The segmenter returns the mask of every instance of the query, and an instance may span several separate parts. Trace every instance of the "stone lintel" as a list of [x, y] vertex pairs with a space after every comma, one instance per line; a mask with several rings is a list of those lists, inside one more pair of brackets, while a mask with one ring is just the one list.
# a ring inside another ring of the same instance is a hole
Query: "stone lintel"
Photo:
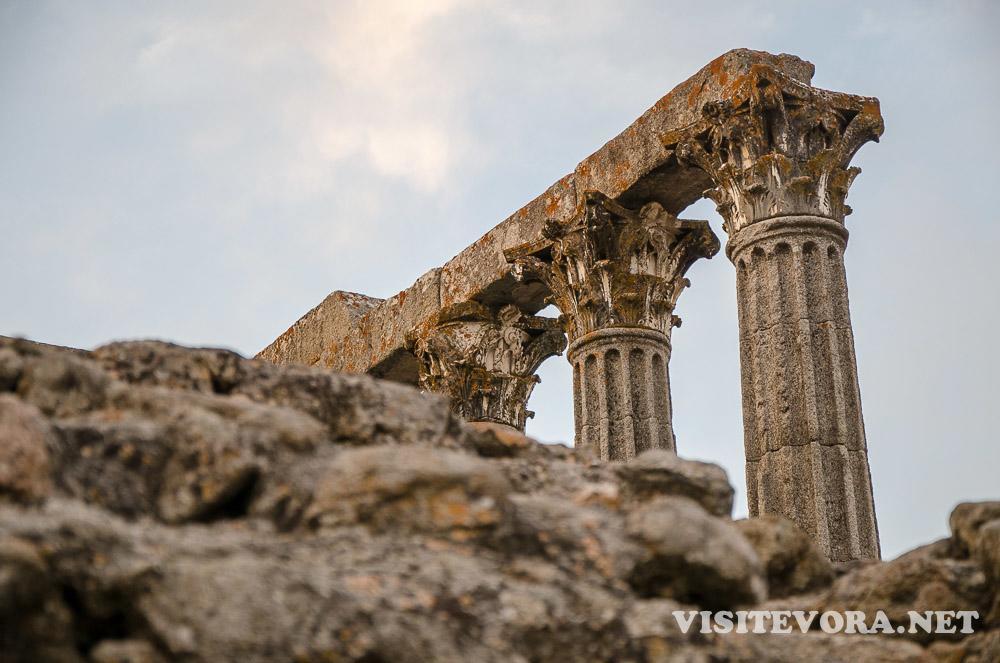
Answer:
[[[441, 267], [423, 276], [411, 287], [377, 305], [359, 320], [332, 334], [345, 339], [338, 357], [317, 362], [343, 371], [369, 373], [416, 384], [418, 379], [417, 364], [405, 349], [408, 330], [429, 324], [439, 308], [475, 299], [491, 307], [510, 303], [529, 313], [542, 309], [548, 292], [537, 283], [520, 284], [511, 276], [504, 250], [542, 239], [542, 229], [549, 219], [566, 224], [580, 212], [584, 191], [598, 191], [627, 207], [637, 207], [649, 202], [659, 202], [668, 213], [676, 214], [700, 198], [713, 182], [700, 168], [678, 163], [667, 138], [701, 121], [704, 105], [730, 97], [742, 84], [755, 66], [764, 65], [808, 86], [815, 67], [795, 56], [740, 49], [724, 53], [664, 96], [631, 125], [583, 161], [575, 169]], [[293, 361], [270, 348], [258, 356]]]
[[274, 341], [255, 356], [259, 359], [263, 359], [276, 364], [290, 364], [319, 365], [344, 370], [345, 349], [357, 347], [359, 339], [354, 336], [354, 329], [361, 318], [385, 300], [351, 292], [333, 291], [319, 304], [304, 315]]

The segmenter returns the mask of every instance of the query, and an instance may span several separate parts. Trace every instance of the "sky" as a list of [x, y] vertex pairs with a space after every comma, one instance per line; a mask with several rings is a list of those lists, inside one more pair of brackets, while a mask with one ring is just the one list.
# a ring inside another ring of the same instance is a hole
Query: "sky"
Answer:
[[[995, 117], [1000, 104], [1000, 2], [732, 2], [375, 0], [335, 2], [63, 2], [0, 0], [0, 333], [88, 349], [115, 339], [149, 338], [224, 347], [252, 356], [334, 289], [387, 298], [454, 255], [568, 172], [675, 86], [718, 55], [735, 47], [792, 53], [815, 63], [817, 87], [880, 97], [886, 128], [882, 143], [865, 145], [853, 162], [864, 170], [851, 187], [846, 260], [864, 413], [884, 557], [946, 535], [948, 513], [960, 501], [1000, 497], [1000, 361], [993, 334], [1000, 323], [997, 190], [1000, 147]], [[688, 272], [693, 285], [680, 297], [670, 370], [679, 454], [722, 464], [737, 490], [736, 514], [746, 514], [734, 269], [722, 253]], [[545, 441], [572, 441], [571, 370], [563, 357], [543, 364], [527, 433]], [[680, 216], [707, 219], [725, 237], [712, 203], [700, 200]]]

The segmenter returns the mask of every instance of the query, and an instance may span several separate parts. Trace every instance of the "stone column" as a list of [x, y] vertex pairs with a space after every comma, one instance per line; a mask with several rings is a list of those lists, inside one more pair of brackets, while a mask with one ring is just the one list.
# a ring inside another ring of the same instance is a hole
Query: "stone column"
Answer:
[[832, 560], [879, 559], [880, 553], [863, 421], [843, 258], [848, 236], [843, 217], [851, 212], [845, 201], [849, 185], [861, 170], [848, 164], [863, 143], [877, 139], [884, 130], [877, 100], [818, 90], [758, 66], [729, 102], [705, 106], [702, 121], [675, 143], [678, 160], [704, 170], [717, 186], [705, 194], [716, 201], [729, 237], [726, 253], [736, 267], [748, 497], [750, 515], [779, 514], [789, 518], [810, 534]]
[[468, 302], [443, 311], [434, 324], [425, 330], [412, 330], [407, 343], [419, 361], [419, 382], [423, 389], [449, 396], [454, 412], [468, 421], [502, 424], [523, 432], [527, 418], [534, 414], [526, 409], [529, 398], [539, 379], [535, 372], [546, 357], [561, 354], [567, 345], [565, 335], [556, 320], [523, 314], [516, 306], [508, 305], [494, 311], [476, 302]]
[[649, 448], [675, 450], [668, 372], [671, 329], [681, 323], [673, 313], [679, 294], [690, 283], [683, 275], [697, 258], [713, 256], [720, 244], [706, 222], [679, 220], [653, 201], [636, 212], [622, 207], [598, 192], [586, 192], [581, 215], [567, 225], [550, 222], [544, 230], [545, 242], [508, 251], [520, 279], [539, 279], [552, 291], [550, 302], [557, 305], [570, 340], [568, 358], [573, 366], [576, 446], [588, 449], [604, 460], [626, 460]]

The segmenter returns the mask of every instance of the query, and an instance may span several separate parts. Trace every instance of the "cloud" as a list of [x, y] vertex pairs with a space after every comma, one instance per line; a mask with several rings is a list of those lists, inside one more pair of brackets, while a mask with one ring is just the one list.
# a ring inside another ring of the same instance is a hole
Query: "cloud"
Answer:
[[[267, 163], [244, 164], [263, 172], [286, 172], [282, 191], [262, 187], [278, 195], [295, 198], [309, 197], [334, 187], [333, 167], [371, 168], [376, 175], [389, 177], [420, 194], [437, 194], [477, 143], [466, 118], [469, 87], [460, 62], [452, 62], [447, 52], [434, 46], [445, 20], [471, 3], [460, 0], [376, 0], [368, 2], [304, 3], [291, 8], [264, 2], [242, 4], [238, 19], [224, 13], [188, 15], [178, 10], [154, 17], [138, 16], [125, 32], [135, 32], [138, 25], [147, 36], [134, 55], [131, 76], [113, 97], [120, 106], [165, 105], [192, 110], [189, 144], [194, 158], [229, 156], [245, 141], [269, 142], [268, 148], [258, 151]], [[229, 103], [205, 104], [217, 89], [227, 89]], [[244, 108], [229, 107], [234, 98], [246, 104]]]

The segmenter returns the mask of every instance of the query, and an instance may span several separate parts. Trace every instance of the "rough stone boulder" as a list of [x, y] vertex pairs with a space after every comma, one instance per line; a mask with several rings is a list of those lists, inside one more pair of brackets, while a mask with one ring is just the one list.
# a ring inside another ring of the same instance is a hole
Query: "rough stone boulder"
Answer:
[[1000, 501], [987, 501], [983, 502], [959, 504], [953, 511], [949, 520], [952, 533], [952, 549], [960, 556], [969, 556], [981, 566], [993, 591], [985, 617], [991, 625], [1000, 625], [1000, 591], [996, 591], [1000, 583]]
[[[984, 616], [990, 594], [996, 591], [989, 584], [981, 566], [974, 561], [956, 559], [949, 557], [950, 541], [942, 540], [909, 552], [892, 561], [866, 565], [837, 579], [822, 602], [823, 610], [861, 610], [874, 615], [877, 610], [883, 610], [895, 627], [908, 625], [907, 611], [973, 610]], [[906, 635], [925, 642], [939, 637], [945, 639], [958, 639], [962, 634], [927, 634], [919, 632]]]
[[0, 660], [17, 662], [308, 661], [728, 661], [927, 660], [934, 656], [996, 661], [997, 623], [984, 617], [974, 636], [910, 640], [893, 636], [782, 635], [683, 633], [673, 611], [810, 604], [852, 609], [890, 608], [894, 619], [906, 608], [986, 610], [996, 602], [998, 520], [961, 516], [954, 539], [894, 561], [848, 569], [830, 586], [829, 570], [790, 523], [731, 521], [732, 490], [720, 468], [660, 454], [646, 455], [627, 465], [596, 462], [560, 445], [544, 445], [505, 429], [469, 425], [454, 417], [445, 401], [397, 384], [303, 367], [269, 365], [220, 350], [193, 350], [151, 342], [113, 344], [88, 353], [0, 338]]
[[822, 554], [808, 537], [790, 521], [776, 516], [764, 516], [759, 518], [736, 521], [736, 526], [754, 548], [764, 567], [771, 597], [778, 598], [808, 592], [830, 584], [834, 576], [833, 566]]
[[23, 502], [33, 502], [44, 498], [50, 490], [50, 472], [49, 445], [51, 432], [48, 424], [37, 409], [8, 395], [0, 394], [0, 479], [0, 500], [7, 499]]
[[636, 508], [627, 518], [627, 530], [645, 546], [646, 555], [632, 573], [631, 584], [641, 595], [662, 594], [717, 610], [731, 609], [756, 603], [766, 598], [766, 587], [760, 561], [750, 544], [731, 523], [712, 517], [696, 503], [686, 498], [672, 496], [659, 498]]
[[1000, 520], [1000, 501], [988, 501], [986, 502], [966, 503], [958, 505], [951, 513], [949, 520], [953, 544], [958, 554], [968, 554], [977, 548], [981, 528], [992, 521]]
[[314, 499], [305, 516], [307, 524], [314, 529], [360, 524], [377, 530], [408, 529], [417, 532], [441, 533], [457, 539], [464, 539], [497, 525], [510, 490], [502, 474], [490, 464], [467, 454], [415, 446], [406, 448], [382, 447], [346, 451], [335, 458], [316, 488]]
[[641, 454], [631, 462], [617, 467], [627, 499], [642, 501], [658, 495], [679, 495], [691, 498], [712, 514], [718, 516], [728, 517], [732, 511], [734, 492], [723, 469], [710, 463], [681, 459], [674, 453], [663, 450], [651, 450]]

